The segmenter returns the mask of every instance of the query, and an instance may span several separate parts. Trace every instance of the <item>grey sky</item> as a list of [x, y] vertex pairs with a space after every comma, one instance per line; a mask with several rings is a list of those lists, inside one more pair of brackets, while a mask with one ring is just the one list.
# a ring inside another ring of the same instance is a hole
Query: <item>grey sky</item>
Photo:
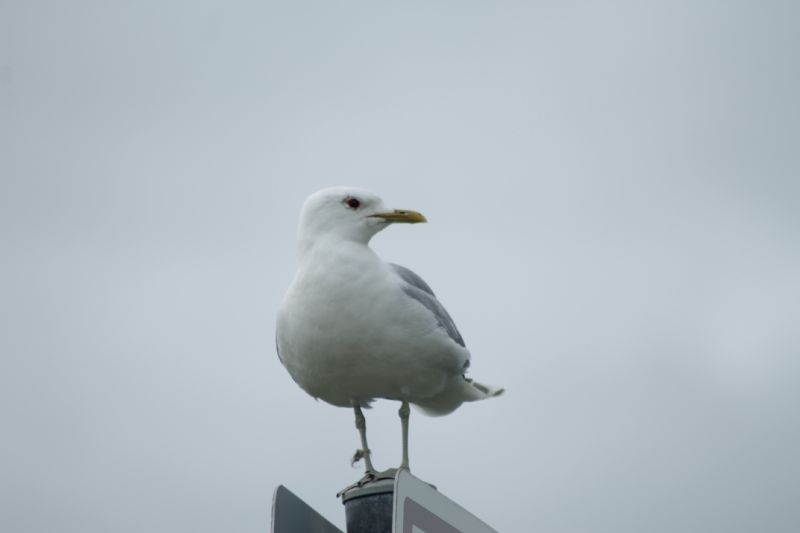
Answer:
[[[274, 354], [274, 314], [293, 273], [295, 221], [304, 196], [326, 185], [367, 186], [391, 205], [420, 210], [430, 224], [388, 229], [372, 242], [382, 257], [418, 271], [446, 305], [473, 353], [472, 376], [508, 390], [503, 398], [465, 406], [445, 419], [411, 415], [411, 469], [502, 531], [790, 532], [800, 529], [800, 424], [800, 242], [800, 62], [800, 10], [795, 2], [491, 2], [170, 2], [6, 2], [0, 3], [0, 422], [0, 531], [19, 532], [265, 531], [272, 490], [281, 482], [340, 525], [344, 514], [333, 494], [360, 475], [347, 462], [358, 443], [351, 412], [311, 400], [292, 382]], [[384, 402], [366, 414], [376, 466], [396, 466], [401, 458], [396, 404]]]

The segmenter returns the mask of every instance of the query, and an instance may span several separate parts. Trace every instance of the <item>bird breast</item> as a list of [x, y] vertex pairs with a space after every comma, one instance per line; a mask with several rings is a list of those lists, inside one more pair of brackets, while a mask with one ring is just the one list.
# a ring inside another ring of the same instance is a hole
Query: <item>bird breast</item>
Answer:
[[335, 405], [351, 405], [353, 400], [381, 397], [395, 399], [432, 396], [441, 390], [447, 377], [453, 373], [453, 356], [449, 345], [441, 341], [442, 333], [436, 330], [436, 323], [418, 304], [403, 294], [401, 285], [385, 263], [364, 246], [367, 252], [350, 250], [334, 251], [321, 260], [311, 257], [303, 261], [282, 305], [278, 318], [278, 345], [282, 361], [296, 382], [309, 393]]

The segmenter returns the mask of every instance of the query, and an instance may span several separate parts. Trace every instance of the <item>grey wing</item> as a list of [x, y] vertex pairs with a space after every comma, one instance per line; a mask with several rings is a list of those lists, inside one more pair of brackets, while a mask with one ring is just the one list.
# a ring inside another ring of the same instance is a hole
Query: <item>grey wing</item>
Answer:
[[406, 295], [416, 300], [429, 310], [434, 316], [438, 324], [448, 335], [451, 339], [461, 346], [465, 348], [465, 343], [454, 322], [442, 304], [438, 301], [429, 285], [419, 276], [408, 268], [392, 263], [388, 264], [396, 274], [404, 281], [403, 290]]
[[407, 283], [433, 296], [435, 296], [433, 291], [427, 283], [418, 275], [408, 268], [393, 263], [389, 263], [393, 270]]

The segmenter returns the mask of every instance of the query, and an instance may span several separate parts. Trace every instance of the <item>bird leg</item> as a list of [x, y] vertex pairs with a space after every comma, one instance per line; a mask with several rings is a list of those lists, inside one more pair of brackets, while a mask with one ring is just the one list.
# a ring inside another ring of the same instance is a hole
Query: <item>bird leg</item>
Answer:
[[410, 411], [408, 401], [403, 401], [398, 412], [401, 420], [402, 434], [402, 461], [399, 468], [400, 470], [404, 469], [410, 471], [409, 465], [408, 442], [409, 419]]
[[341, 497], [349, 491], [353, 489], [362, 487], [368, 484], [382, 480], [395, 479], [398, 472], [403, 469], [409, 471], [408, 448], [408, 423], [410, 411], [408, 401], [403, 401], [399, 411], [399, 415], [401, 419], [403, 438], [403, 457], [401, 465], [398, 469], [393, 468], [380, 472], [375, 471], [371, 462], [370, 453], [366, 437], [366, 421], [360, 406], [356, 405], [354, 407], [357, 428], [361, 438], [362, 448], [356, 451], [352, 460], [353, 464], [361, 459], [365, 459], [366, 469], [366, 473], [359, 481], [346, 487], [337, 493], [337, 497]]
[[354, 464], [363, 458], [365, 462], [366, 469], [366, 473], [368, 476], [374, 474], [375, 471], [371, 461], [369, 448], [367, 443], [366, 430], [366, 422], [362, 411], [359, 405], [354, 405], [355, 417], [355, 425], [359, 432], [361, 441], [361, 449], [356, 450], [351, 462]]

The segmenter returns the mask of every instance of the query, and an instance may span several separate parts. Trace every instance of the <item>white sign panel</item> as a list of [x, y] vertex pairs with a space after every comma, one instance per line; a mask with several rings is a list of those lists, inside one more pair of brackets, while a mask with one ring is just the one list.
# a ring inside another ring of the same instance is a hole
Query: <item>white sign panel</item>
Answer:
[[400, 471], [396, 477], [394, 495], [393, 533], [497, 533], [497, 531], [427, 484], [416, 478], [406, 471]]

